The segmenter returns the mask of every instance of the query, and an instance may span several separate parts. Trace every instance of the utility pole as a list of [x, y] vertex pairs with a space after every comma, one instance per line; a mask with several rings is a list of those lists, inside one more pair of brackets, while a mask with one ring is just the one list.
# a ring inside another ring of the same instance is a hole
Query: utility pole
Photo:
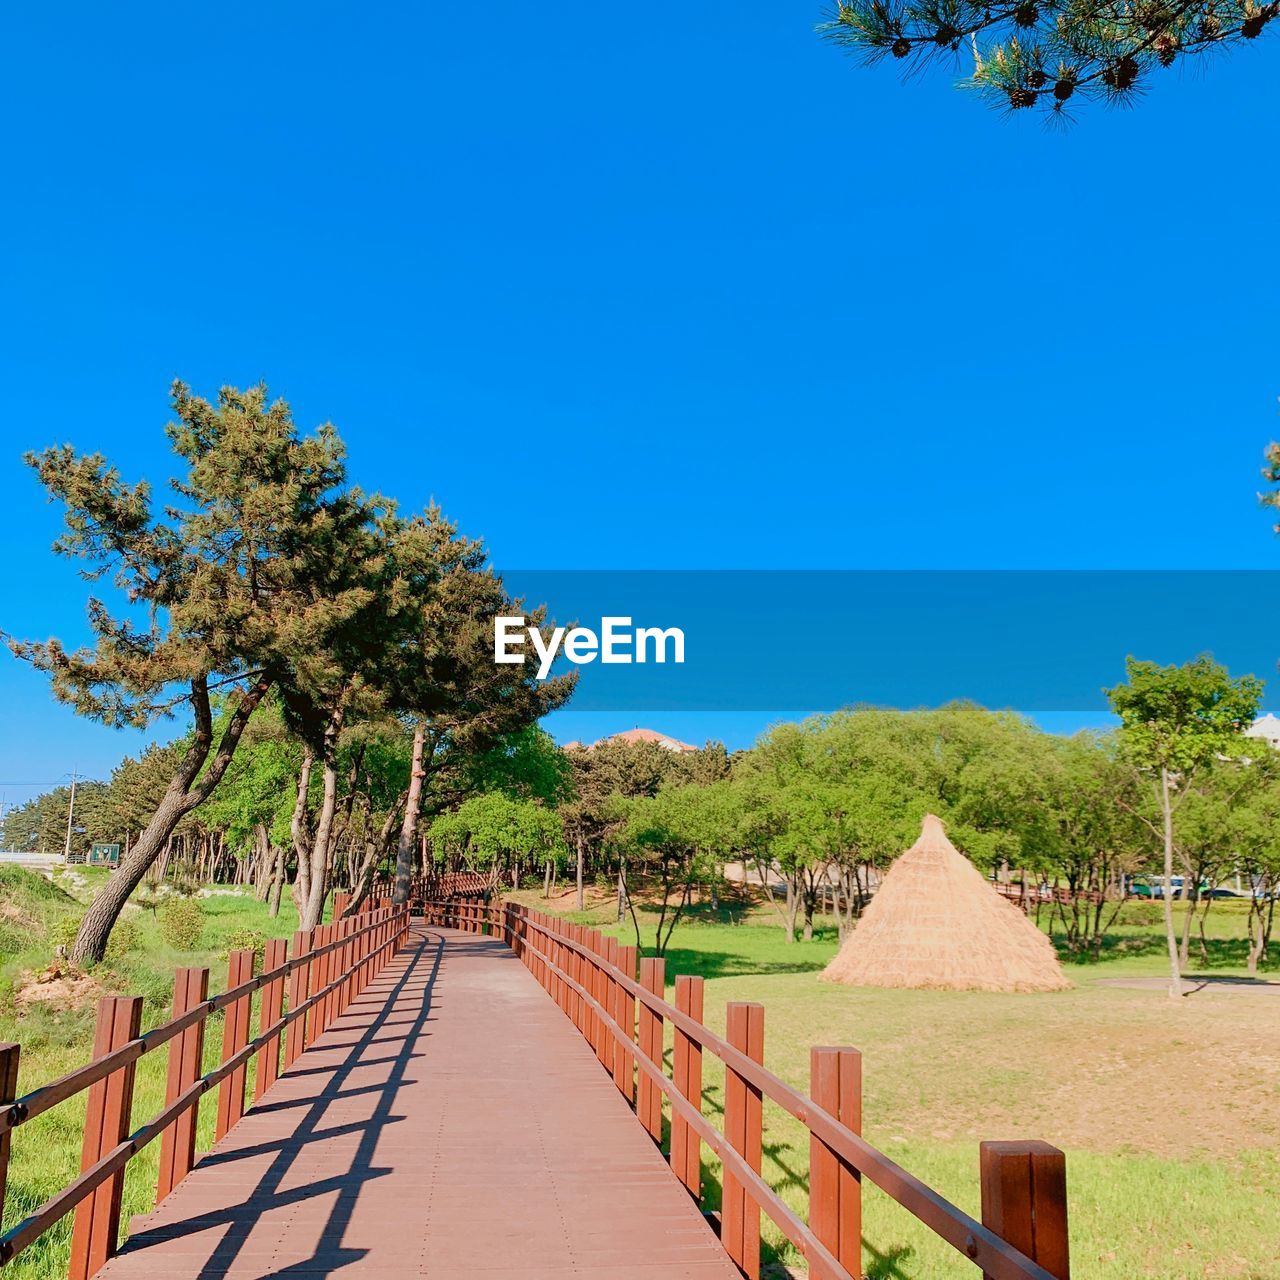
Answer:
[[73, 771], [71, 779], [69, 806], [64, 851], [64, 864], [69, 862], [73, 827], [75, 798], [77, 778], [77, 773]]

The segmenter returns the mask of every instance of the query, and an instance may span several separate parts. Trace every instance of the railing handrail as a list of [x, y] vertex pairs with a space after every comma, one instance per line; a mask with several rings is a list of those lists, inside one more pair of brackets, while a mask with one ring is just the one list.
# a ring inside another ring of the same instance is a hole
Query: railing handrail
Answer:
[[753, 1198], [813, 1266], [816, 1261], [835, 1280], [851, 1277], [806, 1224], [677, 1089], [662, 1067], [593, 995], [542, 950], [521, 937], [508, 921], [510, 917], [586, 960], [648, 1009], [671, 1024], [798, 1121], [848, 1165], [871, 1180], [915, 1218], [995, 1280], [1054, 1280], [1052, 1273], [897, 1164], [823, 1108], [704, 1025], [647, 988], [594, 949], [565, 933], [572, 923], [550, 915], [545, 925], [523, 904], [504, 902], [491, 912], [484, 905], [458, 900], [440, 900], [438, 904], [499, 926], [507, 940], [528, 948], [585, 1002], [681, 1115], [739, 1180], [753, 1189]]
[[[379, 927], [386, 921], [377, 921], [287, 961], [281, 965], [207, 999], [183, 1014], [129, 1041], [115, 1050], [65, 1074], [17, 1099], [0, 1113], [0, 1127], [13, 1130], [81, 1092], [121, 1067], [128, 1065], [163, 1045], [209, 1015], [254, 993], [270, 982], [280, 980], [319, 957], [348, 945], [354, 939]], [[285, 1016], [282, 1026], [290, 1020]]]
[[[170, 1020], [0, 1108], [0, 1137], [6, 1145], [12, 1132], [60, 1103], [121, 1072], [131, 1081], [134, 1062], [203, 1022], [212, 1014], [250, 1000], [255, 992], [276, 984], [273, 1010], [264, 1003], [262, 1016], [275, 1015], [268, 1025], [233, 1051], [224, 1037], [223, 1059], [215, 1068], [190, 1080], [158, 1114], [83, 1166], [79, 1175], [0, 1237], [0, 1266], [8, 1263], [111, 1178], [121, 1174], [128, 1161], [168, 1130], [209, 1091], [232, 1076], [231, 1093], [236, 1093], [234, 1075], [266, 1048], [279, 1055], [285, 1031], [314, 1009], [325, 1011], [322, 1032], [383, 964], [385, 953], [397, 951], [409, 926], [408, 904], [386, 904], [339, 920], [343, 895], [337, 895], [333, 924], [317, 926], [337, 931], [333, 939], [312, 947], [316, 930], [299, 930], [295, 936], [307, 939], [307, 950], [210, 998], [203, 999]], [[347, 949], [351, 963], [331, 977], [321, 969], [322, 987], [307, 996], [305, 977], [299, 993], [305, 996], [283, 1012], [284, 979], [302, 969], [309, 975], [316, 960]], [[95, 1225], [103, 1233], [96, 1244], [108, 1257], [115, 1251], [115, 1222]], [[73, 1247], [73, 1272], [91, 1276], [105, 1258], [79, 1264]], [[244, 1076], [239, 1077], [240, 1102], [231, 1124], [243, 1110]], [[271, 1075], [259, 1078], [259, 1086], [274, 1079], [279, 1069], [278, 1055]], [[250, 949], [231, 952], [232, 974], [237, 955], [248, 960]], [[366, 925], [356, 923], [365, 915], [372, 917]], [[5, 1187], [0, 1169], [0, 1200]], [[305, 1034], [308, 1041], [316, 1034], [315, 1027]], [[353, 947], [368, 935], [368, 944]], [[281, 939], [268, 945], [287, 946]], [[286, 1069], [293, 1059], [286, 1051]], [[250, 1015], [245, 1007], [245, 1030]]]

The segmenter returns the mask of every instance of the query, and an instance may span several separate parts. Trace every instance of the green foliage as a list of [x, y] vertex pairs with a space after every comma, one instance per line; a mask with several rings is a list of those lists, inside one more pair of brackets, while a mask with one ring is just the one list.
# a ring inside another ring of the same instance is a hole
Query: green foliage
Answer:
[[53, 925], [49, 931], [51, 944], [55, 947], [59, 946], [69, 948], [74, 942], [80, 926], [80, 917], [63, 917]]
[[178, 951], [196, 951], [199, 947], [205, 925], [205, 914], [199, 901], [193, 897], [174, 896], [166, 899], [158, 909], [157, 916], [161, 936], [169, 946]]
[[142, 930], [136, 921], [129, 917], [123, 917], [117, 921], [109, 939], [105, 956], [106, 961], [111, 964], [120, 964], [139, 949], [142, 939]]
[[529, 725], [475, 756], [468, 766], [468, 787], [475, 791], [501, 791], [515, 798], [530, 799], [553, 805], [573, 793], [572, 766], [568, 758], [546, 731], [536, 725]]
[[721, 863], [734, 847], [737, 830], [735, 792], [727, 779], [704, 786], [688, 785], [667, 787], [650, 796], [638, 796], [625, 801], [623, 823], [614, 840], [626, 854], [628, 873], [635, 869], [657, 875], [662, 887], [661, 908], [656, 932], [657, 952], [663, 955], [688, 904], [694, 885], [716, 879]]
[[497, 873], [517, 859], [542, 861], [547, 857], [562, 857], [564, 849], [560, 821], [553, 811], [532, 801], [513, 799], [499, 791], [477, 795], [463, 803], [456, 811], [438, 816], [431, 825], [429, 835], [437, 862], [451, 856], [461, 858], [473, 870]]
[[287, 843], [302, 748], [287, 735], [279, 697], [267, 700], [247, 726], [237, 753], [216, 791], [201, 808], [200, 818], [209, 828], [222, 831], [230, 848], [244, 848], [250, 844], [255, 826], [265, 827], [274, 843]]
[[266, 939], [265, 935], [258, 929], [250, 926], [243, 926], [234, 930], [225, 936], [220, 954], [225, 959], [232, 951], [249, 949], [259, 956], [264, 952]]
[[1207, 654], [1181, 665], [1163, 665], [1130, 657], [1126, 659], [1127, 682], [1106, 690], [1113, 711], [1121, 720], [1121, 743], [1125, 754], [1141, 768], [1181, 773], [1196, 769], [1220, 755], [1237, 755], [1243, 745], [1242, 732], [1255, 719], [1264, 683], [1253, 676], [1233, 677]]
[[1167, 3], [1163, 0], [1012, 0], [987, 6], [977, 0], [839, 0], [833, 18], [818, 30], [869, 64], [888, 58], [902, 62], [910, 72], [939, 61], [953, 64], [959, 55], [972, 53], [973, 73], [960, 84], [976, 90], [994, 105], [1009, 110], [1039, 108], [1061, 116], [1069, 104], [1084, 98], [1129, 104], [1169, 68], [1186, 64], [1188, 59], [1251, 42], [1266, 31], [1280, 12], [1277, 0], [1191, 0], [1187, 3]]

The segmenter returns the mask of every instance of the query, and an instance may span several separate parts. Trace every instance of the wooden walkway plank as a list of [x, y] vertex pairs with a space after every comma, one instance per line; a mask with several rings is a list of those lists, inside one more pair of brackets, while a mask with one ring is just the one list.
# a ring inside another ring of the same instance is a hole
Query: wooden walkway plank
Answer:
[[611, 1280], [731, 1280], [738, 1275], [696, 1206], [635, 1118], [590, 1046], [506, 946], [493, 939], [447, 929], [415, 927], [409, 943], [154, 1212], [138, 1222], [126, 1247], [99, 1274], [106, 1280], [224, 1280], [351, 1275]]

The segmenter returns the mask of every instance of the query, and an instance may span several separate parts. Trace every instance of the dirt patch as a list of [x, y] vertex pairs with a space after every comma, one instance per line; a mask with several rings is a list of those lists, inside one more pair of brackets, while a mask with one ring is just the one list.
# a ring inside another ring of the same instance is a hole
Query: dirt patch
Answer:
[[20, 1013], [38, 1006], [61, 1011], [81, 1009], [93, 1003], [104, 993], [103, 985], [90, 975], [60, 962], [38, 971], [24, 971], [15, 988], [14, 1003]]

